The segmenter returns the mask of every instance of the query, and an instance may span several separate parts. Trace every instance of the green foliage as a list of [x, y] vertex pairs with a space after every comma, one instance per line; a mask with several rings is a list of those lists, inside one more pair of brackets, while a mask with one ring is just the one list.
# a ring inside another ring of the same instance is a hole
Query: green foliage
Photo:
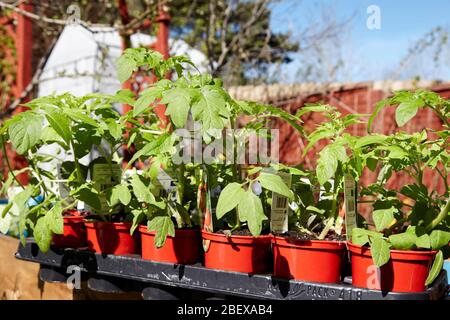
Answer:
[[[376, 228], [379, 233], [368, 235], [366, 231], [359, 229], [353, 231], [354, 237], [352, 242], [362, 245], [370, 243], [372, 250], [372, 256], [376, 265], [380, 266], [389, 261], [386, 247], [399, 250], [416, 250], [421, 249], [440, 250], [448, 246], [450, 239], [450, 233], [449, 214], [450, 206], [448, 182], [448, 174], [450, 167], [449, 143], [450, 129], [450, 102], [436, 93], [424, 90], [418, 90], [414, 92], [402, 91], [394, 93], [392, 97], [379, 102], [369, 121], [369, 131], [377, 114], [386, 106], [391, 105], [396, 107], [396, 121], [399, 127], [402, 127], [415, 117], [420, 109], [427, 108], [434, 112], [444, 125], [442, 130], [433, 132], [429, 129], [410, 134], [401, 131], [388, 136], [378, 135], [381, 143], [377, 144], [371, 151], [371, 169], [380, 168], [378, 180], [362, 190], [361, 194], [375, 198], [373, 205], [373, 218]], [[445, 188], [444, 192], [440, 194], [435, 190], [428, 190], [424, 183], [424, 176], [429, 169], [438, 173]], [[388, 189], [386, 185], [393, 173], [401, 173], [409, 177], [412, 183], [404, 186], [399, 190]], [[425, 285], [431, 284], [441, 271], [444, 257], [444, 251], [439, 251]]]

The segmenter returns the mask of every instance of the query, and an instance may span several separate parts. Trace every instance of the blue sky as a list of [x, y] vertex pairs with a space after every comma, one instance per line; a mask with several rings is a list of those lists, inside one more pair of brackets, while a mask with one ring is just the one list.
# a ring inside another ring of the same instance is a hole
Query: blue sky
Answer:
[[[341, 18], [354, 14], [355, 16], [350, 27], [351, 49], [358, 53], [357, 59], [363, 59], [366, 65], [365, 72], [353, 76], [354, 80], [377, 80], [385, 75], [385, 71], [394, 68], [407, 53], [410, 46], [427, 32], [437, 26], [449, 27], [450, 23], [450, 1], [446, 0], [320, 0], [305, 0], [301, 1], [291, 0], [282, 0], [274, 9], [272, 23], [273, 30], [279, 31], [290, 29], [295, 37], [296, 30], [305, 26], [305, 20], [316, 15], [317, 22], [320, 23], [320, 4], [328, 6], [334, 6], [336, 15]], [[370, 30], [365, 26], [368, 18], [367, 9], [370, 5], [377, 5], [381, 10], [381, 30]], [[430, 74], [436, 78], [443, 78], [450, 79], [450, 70], [440, 70]]]

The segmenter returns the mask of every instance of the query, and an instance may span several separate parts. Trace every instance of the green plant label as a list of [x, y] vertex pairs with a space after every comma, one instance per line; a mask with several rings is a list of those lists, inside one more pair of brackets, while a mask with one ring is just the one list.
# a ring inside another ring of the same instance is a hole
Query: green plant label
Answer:
[[[279, 233], [284, 233], [288, 231], [288, 224], [289, 204], [289, 200], [288, 198], [277, 193], [273, 192], [272, 195], [272, 202], [270, 224], [272, 232]], [[282, 179], [285, 184], [290, 188], [292, 183], [292, 175], [288, 173], [279, 172], [278, 174]]]
[[[95, 164], [93, 167], [92, 179], [94, 182], [95, 189], [99, 192], [99, 198], [101, 205], [100, 213], [104, 214], [109, 212], [110, 208], [107, 201], [107, 197], [104, 191], [113, 187], [121, 183], [122, 170], [120, 164]], [[121, 210], [118, 206], [116, 210]], [[91, 211], [96, 211], [95, 209]]]
[[357, 216], [356, 203], [357, 205], [356, 196], [356, 184], [355, 180], [353, 176], [347, 173], [344, 178], [344, 186], [345, 208], [345, 216], [346, 234], [347, 240], [351, 241], [352, 230], [357, 227]]

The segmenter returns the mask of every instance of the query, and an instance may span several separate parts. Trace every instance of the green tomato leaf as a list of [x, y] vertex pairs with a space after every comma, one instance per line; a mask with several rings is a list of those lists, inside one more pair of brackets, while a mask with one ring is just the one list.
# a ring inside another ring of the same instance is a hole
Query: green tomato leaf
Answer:
[[73, 191], [72, 194], [77, 200], [82, 201], [91, 207], [97, 210], [100, 210], [102, 206], [101, 203], [99, 196], [98, 191], [88, 185], [83, 185]]
[[396, 209], [392, 207], [388, 209], [383, 209], [375, 210], [373, 213], [373, 218], [377, 231], [381, 231], [388, 227], [393, 221], [394, 219], [394, 213]]
[[70, 141], [72, 137], [71, 126], [71, 120], [67, 117], [65, 113], [58, 109], [52, 108], [46, 108], [45, 111], [47, 119], [50, 125], [56, 132], [64, 141], [68, 145], [70, 145]]
[[34, 238], [40, 250], [44, 253], [48, 252], [50, 248], [50, 246], [52, 238], [52, 232], [45, 218], [40, 218], [36, 223], [36, 224], [34, 228]]
[[403, 232], [405, 233], [397, 234], [389, 236], [389, 240], [393, 248], [399, 250], [410, 250], [415, 248], [416, 247], [417, 237], [414, 232]]
[[425, 283], [425, 286], [430, 286], [439, 275], [443, 267], [444, 262], [443, 253], [442, 251], [439, 251], [436, 256]]
[[124, 54], [117, 60], [116, 65], [117, 72], [117, 76], [120, 82], [122, 83], [129, 79], [131, 76], [133, 72], [137, 70], [137, 65], [136, 61], [129, 56]]
[[237, 183], [230, 183], [224, 188], [220, 194], [217, 205], [216, 211], [216, 215], [219, 220], [227, 213], [235, 208], [243, 199], [246, 193], [243, 189], [241, 185]]
[[192, 113], [194, 120], [200, 121], [202, 125], [202, 131], [205, 132], [211, 129], [223, 129], [227, 119], [231, 116], [227, 108], [225, 99], [222, 93], [215, 86], [204, 86], [199, 92], [197, 97], [192, 104]]
[[450, 232], [448, 232], [440, 230], [433, 230], [430, 235], [431, 248], [434, 250], [438, 250], [444, 247], [444, 246], [448, 246], [450, 239]]
[[120, 201], [123, 205], [127, 205], [130, 203], [131, 199], [131, 194], [129, 190], [127, 185], [123, 184], [120, 184], [113, 187], [110, 200], [112, 206], [117, 205]]
[[164, 246], [166, 239], [168, 235], [174, 237], [175, 235], [175, 227], [173, 222], [170, 216], [163, 215], [165, 216], [156, 216], [151, 219], [148, 223], [148, 230], [156, 232], [154, 245], [158, 248]]
[[338, 167], [338, 161], [345, 163], [348, 159], [344, 146], [339, 144], [330, 144], [323, 149], [320, 153], [320, 157], [317, 162], [316, 173], [319, 183], [323, 185], [330, 180], [334, 176], [336, 171]]
[[121, 139], [122, 137], [122, 126], [118, 123], [116, 122], [112, 119], [110, 119], [107, 123], [108, 130], [110, 134], [113, 138], [116, 141]]
[[416, 244], [417, 247], [420, 248], [430, 249], [431, 247], [431, 240], [429, 235], [428, 234], [424, 234], [421, 236], [417, 237]]
[[51, 231], [52, 232], [56, 234], [63, 234], [64, 232], [64, 220], [62, 215], [62, 211], [61, 204], [58, 202], [49, 210], [45, 216], [45, 220], [48, 225], [48, 226]]
[[372, 258], [374, 263], [377, 267], [381, 267], [382, 266], [388, 262], [390, 258], [390, 250], [389, 245], [387, 241], [380, 237], [377, 237], [372, 240], [371, 244], [371, 248]]
[[174, 88], [164, 92], [163, 98], [160, 103], [167, 104], [167, 108], [165, 114], [170, 117], [175, 126], [179, 128], [183, 128], [185, 126], [190, 108], [190, 104], [191, 98], [190, 94], [189, 89], [185, 88]]
[[132, 178], [131, 183], [133, 188], [133, 192], [139, 202], [143, 202], [149, 204], [154, 204], [156, 201], [154, 196], [151, 192], [149, 188], [142, 182], [141, 178], [137, 175], [133, 175]]
[[376, 105], [375, 109], [373, 113], [370, 117], [368, 123], [368, 131], [371, 132], [372, 130], [372, 125], [376, 117], [385, 106], [388, 105], [389, 101], [388, 99], [384, 99], [384, 100], [379, 101]]
[[261, 183], [262, 187], [273, 192], [281, 195], [290, 199], [292, 201], [294, 197], [293, 193], [289, 188], [284, 182], [280, 176], [273, 174], [263, 172], [258, 176], [257, 180]]
[[378, 238], [382, 238], [383, 234], [376, 232], [360, 228], [355, 228], [353, 229], [352, 230], [352, 234], [351, 241], [353, 244], [363, 246], [369, 243], [371, 239]]
[[262, 203], [260, 198], [254, 194], [251, 190], [248, 190], [242, 197], [238, 205], [238, 210], [239, 218], [241, 222], [247, 222], [247, 225], [250, 231], [253, 236], [258, 236], [261, 234], [262, 226], [262, 222], [268, 218], [264, 214]]
[[42, 130], [42, 116], [34, 113], [29, 112], [25, 112], [19, 115], [17, 120], [11, 123], [8, 129], [9, 137], [14, 148], [20, 154], [24, 154], [33, 147], [39, 142]]
[[396, 121], [399, 127], [402, 127], [414, 117], [417, 113], [419, 109], [419, 108], [423, 106], [423, 101], [419, 100], [410, 100], [412, 101], [407, 101], [402, 103], [397, 107], [396, 112], [396, 116], [395, 114]]
[[389, 137], [382, 135], [377, 134], [374, 134], [366, 136], [360, 137], [359, 137], [356, 143], [355, 148], [362, 148], [369, 145], [376, 144], [383, 144], [386, 140]]
[[137, 116], [144, 112], [151, 104], [155, 102], [155, 100], [160, 99], [162, 96], [163, 89], [159, 87], [152, 87], [145, 90], [141, 93], [141, 95], [138, 100], [134, 103], [133, 116]]

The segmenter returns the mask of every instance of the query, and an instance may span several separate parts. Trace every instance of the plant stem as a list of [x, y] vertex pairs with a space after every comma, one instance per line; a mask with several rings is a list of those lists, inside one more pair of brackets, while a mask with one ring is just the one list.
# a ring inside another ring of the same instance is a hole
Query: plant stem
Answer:
[[440, 222], [447, 218], [448, 214], [450, 210], [450, 197], [447, 201], [446, 205], [442, 208], [438, 216], [426, 227], [426, 231], [428, 232], [432, 230], [437, 226], [438, 226]]
[[[240, 172], [239, 167], [237, 163], [237, 143], [235, 138], [236, 124], [236, 120], [237, 119], [233, 118], [231, 119], [231, 123], [233, 138], [233, 159], [232, 166], [233, 182], [235, 182], [239, 183], [240, 177]], [[235, 214], [235, 225], [234, 229], [240, 229], [241, 225], [238, 208], [234, 208]], [[251, 185], [248, 187], [251, 188]]]
[[14, 179], [19, 185], [23, 189], [25, 189], [25, 186], [18, 180], [10, 163], [7, 155], [6, 144], [4, 137], [2, 136], [1, 138], [2, 142], [2, 146], [4, 157], [5, 160], [8, 167], [9, 172], [10, 172]]

